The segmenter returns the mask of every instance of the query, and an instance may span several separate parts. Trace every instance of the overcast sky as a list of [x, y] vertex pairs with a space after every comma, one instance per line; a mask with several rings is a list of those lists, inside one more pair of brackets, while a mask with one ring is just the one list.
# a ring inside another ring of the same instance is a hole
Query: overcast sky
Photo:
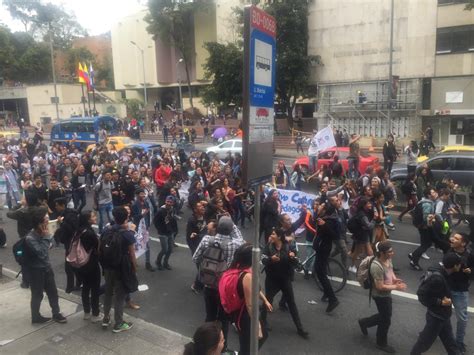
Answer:
[[[130, 14], [135, 13], [141, 9], [146, 2], [145, 0], [61, 0], [43, 0], [43, 3], [53, 3], [58, 5], [62, 4], [66, 10], [73, 12], [76, 16], [79, 23], [88, 31], [89, 35], [96, 35], [104, 33], [110, 30], [113, 24], [117, 22], [122, 18]], [[23, 29], [21, 22], [12, 20], [8, 12], [3, 5], [0, 8], [0, 22], [5, 24], [14, 31], [22, 31]]]

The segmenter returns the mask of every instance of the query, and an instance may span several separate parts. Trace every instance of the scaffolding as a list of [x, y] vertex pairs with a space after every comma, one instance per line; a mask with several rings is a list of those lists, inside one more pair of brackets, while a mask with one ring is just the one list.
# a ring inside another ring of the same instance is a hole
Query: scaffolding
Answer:
[[[330, 84], [319, 84], [319, 106], [317, 114], [319, 128], [330, 124], [336, 129], [345, 130], [349, 133], [355, 133], [363, 136], [386, 137], [390, 130], [401, 138], [413, 136], [418, 136], [421, 129], [421, 121], [418, 115], [421, 105], [421, 79], [411, 79], [398, 81], [398, 91], [396, 99], [389, 100], [389, 84], [388, 80], [382, 81], [357, 82]], [[391, 108], [389, 115], [389, 104]]]

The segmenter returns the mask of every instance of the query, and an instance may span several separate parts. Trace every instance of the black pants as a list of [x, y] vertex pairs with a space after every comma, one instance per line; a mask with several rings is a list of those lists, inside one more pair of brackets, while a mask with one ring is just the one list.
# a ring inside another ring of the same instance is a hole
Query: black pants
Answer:
[[360, 319], [361, 324], [367, 328], [377, 326], [376, 340], [378, 345], [383, 346], [387, 346], [387, 336], [389, 328], [391, 324], [392, 308], [392, 297], [373, 297], [377, 307], [378, 313], [367, 318]]
[[324, 296], [328, 298], [329, 303], [332, 303], [338, 301], [333, 290], [330, 282], [327, 275], [328, 261], [330, 254], [332, 246], [332, 242], [326, 243], [323, 242], [318, 245], [316, 251], [315, 262], [314, 266], [316, 275], [323, 289]]
[[390, 175], [393, 165], [393, 159], [389, 159], [391, 160], [389, 161], [386, 159], [384, 159], [384, 170], [388, 172]]
[[209, 288], [210, 287], [204, 287], [204, 296], [206, 315], [205, 322], [210, 322], [218, 320], [222, 323], [222, 329], [225, 340], [225, 348], [227, 345], [227, 341], [229, 321], [228, 317], [223, 308], [221, 304], [218, 290]]
[[415, 264], [418, 264], [420, 258], [422, 254], [426, 252], [431, 246], [433, 244], [445, 252], [449, 250], [449, 246], [446, 241], [443, 240], [440, 236], [436, 234], [432, 228], [423, 228], [425, 229], [419, 228], [420, 238], [420, 245], [412, 254], [412, 259]]
[[[239, 342], [239, 355], [250, 355], [251, 330], [251, 319], [247, 311], [246, 306], [242, 313], [240, 321]], [[259, 339], [259, 350], [267, 338], [268, 334], [264, 326], [262, 329], [263, 337], [262, 339]]]
[[81, 189], [80, 189], [73, 192], [73, 196], [74, 208], [80, 213], [82, 210], [86, 205], [86, 193], [85, 188]]
[[39, 318], [40, 314], [40, 307], [43, 297], [43, 292], [46, 292], [53, 316], [59, 314], [60, 310], [58, 300], [58, 294], [53, 271], [51, 268], [44, 269], [28, 268], [28, 272], [31, 292], [31, 300], [30, 304], [31, 310], [31, 315], [33, 320]]
[[[303, 329], [301, 322], [298, 310], [296, 305], [291, 279], [289, 278], [274, 278], [267, 275], [265, 282], [265, 294], [269, 302], [272, 303], [275, 296], [280, 290], [283, 295], [284, 299], [287, 304], [294, 323], [297, 329]], [[261, 320], [266, 327], [267, 321], [267, 308], [263, 305], [261, 309]]]
[[65, 262], [65, 269], [67, 281], [66, 286], [66, 291], [67, 293], [71, 292], [74, 288], [75, 287], [80, 287], [81, 283], [81, 282], [77, 274], [76, 275], [76, 271], [66, 260]]
[[92, 316], [98, 316], [100, 312], [99, 309], [99, 301], [100, 289], [101, 273], [100, 268], [98, 262], [91, 261], [91, 265], [87, 264], [81, 269], [77, 272], [81, 279], [83, 284], [82, 289], [82, 295], [81, 293], [83, 307], [85, 313], [90, 313], [92, 309]]
[[455, 341], [452, 328], [451, 323], [449, 318], [445, 320], [435, 317], [427, 312], [426, 317], [426, 324], [424, 328], [420, 333], [417, 341], [411, 351], [410, 355], [418, 355], [428, 351], [438, 336], [442, 342], [446, 350], [448, 355], [455, 355], [460, 354], [460, 352]]

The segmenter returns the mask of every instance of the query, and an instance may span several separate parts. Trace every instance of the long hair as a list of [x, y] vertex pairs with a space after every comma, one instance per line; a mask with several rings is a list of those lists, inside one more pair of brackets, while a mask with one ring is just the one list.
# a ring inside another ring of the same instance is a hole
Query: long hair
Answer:
[[248, 268], [252, 266], [252, 244], [248, 243], [245, 243], [239, 247], [235, 252], [232, 263], [231, 262], [230, 268], [233, 269], [243, 269]]

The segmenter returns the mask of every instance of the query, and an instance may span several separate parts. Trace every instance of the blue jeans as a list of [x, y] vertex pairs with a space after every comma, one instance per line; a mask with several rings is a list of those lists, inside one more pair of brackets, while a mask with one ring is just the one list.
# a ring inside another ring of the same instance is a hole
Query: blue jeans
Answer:
[[113, 220], [112, 212], [113, 206], [111, 202], [110, 203], [104, 204], [99, 204], [99, 212], [99, 233], [102, 233], [104, 225], [104, 215], [105, 213], [107, 217], [110, 224]]
[[[161, 250], [157, 257], [156, 263], [159, 265], [164, 265], [168, 265], [168, 261], [173, 249], [174, 241], [173, 233], [168, 235], [159, 235], [159, 239], [161, 244]], [[164, 261], [163, 259], [164, 256]], [[162, 263], [163, 260], [163, 264]]]
[[469, 291], [462, 292], [464, 291], [452, 291], [452, 300], [454, 307], [457, 320], [456, 335], [456, 343], [460, 344], [464, 343], [464, 339], [467, 327], [468, 311], [467, 311], [469, 299]]

